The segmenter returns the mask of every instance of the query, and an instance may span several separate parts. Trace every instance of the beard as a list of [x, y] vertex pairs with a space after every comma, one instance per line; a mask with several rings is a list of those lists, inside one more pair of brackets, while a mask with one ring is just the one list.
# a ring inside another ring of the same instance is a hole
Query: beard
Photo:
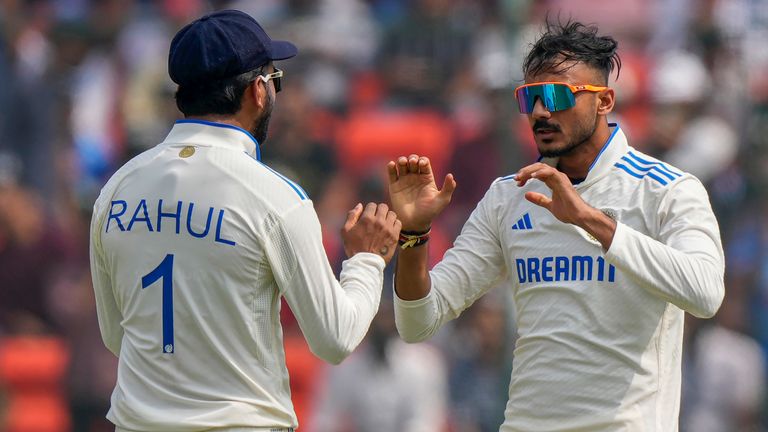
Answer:
[[[598, 122], [598, 117], [596, 113], [592, 122], [586, 121], [576, 123], [571, 139], [561, 148], [549, 149], [539, 149], [540, 154], [542, 157], [549, 158], [559, 157], [570, 153], [590, 139], [594, 134], [597, 128]], [[543, 121], [540, 124], [538, 120], [533, 127], [534, 131], [539, 128], [548, 127], [553, 128]]]
[[255, 120], [250, 132], [261, 146], [266, 140], [268, 133], [268, 129], [274, 104], [274, 94], [268, 91], [268, 103], [263, 112], [261, 117]]

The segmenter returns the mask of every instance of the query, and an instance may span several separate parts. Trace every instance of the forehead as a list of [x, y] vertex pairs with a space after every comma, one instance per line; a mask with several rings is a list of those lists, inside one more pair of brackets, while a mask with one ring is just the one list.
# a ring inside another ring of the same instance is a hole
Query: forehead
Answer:
[[599, 84], [601, 80], [600, 72], [582, 62], [571, 61], [560, 64], [555, 62], [553, 67], [544, 70], [534, 75], [526, 75], [525, 80], [525, 84], [540, 82], [554, 81], [561, 82], [565, 82], [571, 84], [579, 84], [592, 83]]

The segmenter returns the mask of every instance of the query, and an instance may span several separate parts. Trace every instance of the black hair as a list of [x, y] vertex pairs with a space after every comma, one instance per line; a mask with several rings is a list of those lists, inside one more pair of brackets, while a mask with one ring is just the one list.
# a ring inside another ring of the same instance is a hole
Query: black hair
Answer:
[[258, 76], [262, 74], [263, 66], [256, 70], [249, 71], [229, 78], [205, 81], [198, 83], [179, 86], [175, 96], [176, 104], [179, 110], [186, 116], [198, 116], [214, 114], [223, 115], [233, 115], [241, 109], [244, 91]]
[[621, 68], [621, 61], [617, 52], [618, 42], [610, 36], [597, 36], [598, 28], [594, 25], [585, 25], [579, 22], [570, 20], [562, 24], [559, 19], [554, 24], [547, 18], [545, 31], [533, 45], [531, 50], [526, 57], [523, 64], [523, 71], [526, 76], [533, 76], [545, 71], [562, 72], [573, 66], [567, 63], [575, 62], [583, 63], [599, 71], [606, 85], [611, 72], [615, 69], [617, 79]]

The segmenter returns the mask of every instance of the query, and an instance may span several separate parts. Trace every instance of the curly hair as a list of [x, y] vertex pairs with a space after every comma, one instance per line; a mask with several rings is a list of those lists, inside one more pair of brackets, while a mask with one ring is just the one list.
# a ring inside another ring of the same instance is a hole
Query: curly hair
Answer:
[[523, 64], [523, 71], [526, 76], [532, 76], [547, 71], [561, 73], [573, 66], [572, 62], [583, 63], [600, 72], [606, 85], [611, 72], [615, 69], [617, 79], [621, 68], [621, 61], [617, 52], [618, 42], [610, 36], [598, 36], [598, 28], [594, 25], [585, 25], [579, 22], [569, 20], [562, 24], [559, 19], [556, 23], [551, 23], [547, 18], [545, 31], [533, 45]]

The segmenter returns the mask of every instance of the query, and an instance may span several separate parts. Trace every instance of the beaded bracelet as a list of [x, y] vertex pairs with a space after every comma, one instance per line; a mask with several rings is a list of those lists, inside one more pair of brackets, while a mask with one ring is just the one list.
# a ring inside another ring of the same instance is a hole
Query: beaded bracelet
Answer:
[[401, 231], [399, 238], [398, 243], [403, 250], [414, 247], [422, 245], [428, 242], [430, 235], [431, 231], [431, 227], [424, 231], [419, 232], [417, 231]]

